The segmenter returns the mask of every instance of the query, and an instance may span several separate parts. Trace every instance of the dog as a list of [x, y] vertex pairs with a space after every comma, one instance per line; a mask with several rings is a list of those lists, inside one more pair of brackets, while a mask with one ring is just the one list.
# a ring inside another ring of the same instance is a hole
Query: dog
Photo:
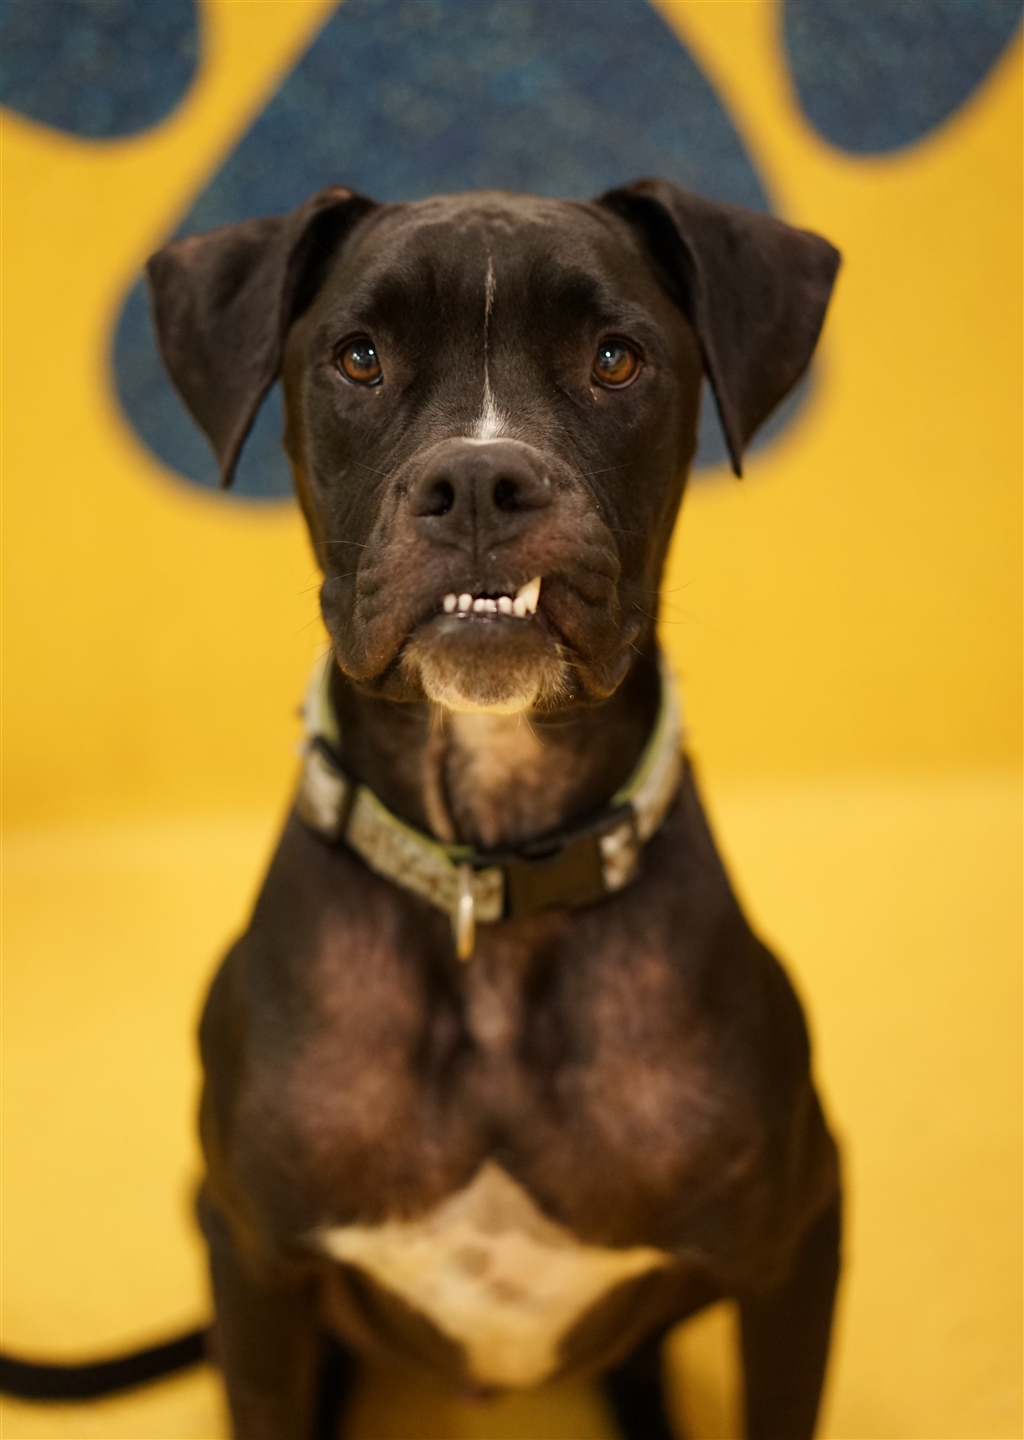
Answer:
[[331, 186], [286, 215], [244, 222], [168, 244], [147, 266], [155, 326], [166, 371], [216, 454], [226, 486], [264, 395], [280, 379], [285, 407], [284, 445], [323, 580], [321, 603], [332, 652], [310, 690], [302, 781], [248, 927], [215, 976], [202, 1020], [204, 1181], [200, 1205], [216, 1304], [215, 1342], [238, 1440], [297, 1440], [328, 1431], [320, 1380], [326, 1333], [347, 1357], [399, 1356], [476, 1393], [571, 1375], [600, 1377], [626, 1440], [667, 1440], [674, 1433], [661, 1400], [659, 1345], [669, 1327], [723, 1296], [738, 1301], [748, 1440], [802, 1440], [814, 1432], [839, 1266], [841, 1189], [837, 1153], [811, 1080], [806, 1022], [784, 971], [744, 920], [705, 820], [655, 639], [660, 573], [696, 444], [702, 381], [708, 377], [737, 475], [746, 442], [809, 366], [840, 259], [822, 237], [657, 180], [641, 180], [582, 203], [487, 191], [389, 205]]

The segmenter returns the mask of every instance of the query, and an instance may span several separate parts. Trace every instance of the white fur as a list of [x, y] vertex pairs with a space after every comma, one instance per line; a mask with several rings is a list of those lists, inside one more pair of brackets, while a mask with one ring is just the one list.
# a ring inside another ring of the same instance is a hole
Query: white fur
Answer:
[[336, 1260], [357, 1266], [434, 1323], [440, 1331], [463, 1347], [469, 1372], [482, 1385], [531, 1386], [542, 1382], [558, 1367], [560, 1339], [597, 1300], [623, 1281], [672, 1263], [670, 1254], [647, 1246], [617, 1250], [581, 1243], [572, 1233], [543, 1214], [526, 1191], [496, 1163], [487, 1160], [467, 1188], [451, 1196], [431, 1213], [412, 1221], [393, 1220], [374, 1226], [323, 1227], [314, 1237], [318, 1247]]
[[446, 666], [439, 666], [432, 656], [417, 656], [419, 675], [426, 695], [434, 703], [453, 713], [485, 713], [499, 715], [517, 715], [530, 711], [541, 694], [548, 676], [544, 667], [533, 667], [507, 671], [502, 678], [500, 692], [483, 696], [475, 690], [471, 691], [458, 674], [451, 674]]
[[481, 441], [488, 441], [505, 436], [508, 432], [508, 421], [503, 412], [497, 407], [491, 389], [489, 374], [489, 331], [495, 291], [495, 282], [492, 258], [488, 254], [485, 282], [483, 400], [481, 414], [471, 438]]

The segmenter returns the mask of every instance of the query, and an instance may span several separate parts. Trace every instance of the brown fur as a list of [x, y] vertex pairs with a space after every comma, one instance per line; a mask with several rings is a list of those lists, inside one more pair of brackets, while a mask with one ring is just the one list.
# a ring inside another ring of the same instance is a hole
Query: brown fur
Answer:
[[[824, 240], [649, 180], [584, 205], [489, 193], [383, 207], [335, 188], [292, 213], [173, 245], [152, 262], [156, 315], [167, 365], [229, 473], [263, 392], [281, 371], [295, 483], [325, 577], [321, 599], [337, 662], [332, 681], [345, 769], [413, 826], [482, 848], [510, 846], [598, 812], [636, 766], [659, 704], [655, 622], [661, 568], [695, 442], [702, 374], [710, 376], [733, 457], [809, 362], [838, 260]], [[629, 1440], [668, 1437], [652, 1349], [663, 1329], [718, 1295], [740, 1300], [750, 1440], [804, 1440], [811, 1434], [825, 1360], [838, 1259], [838, 1160], [812, 1086], [804, 1018], [782, 969], [747, 926], [715, 850], [688, 767], [680, 793], [628, 886], [591, 906], [481, 927], [471, 963], [456, 961], [448, 917], [290, 818], [246, 932], [221, 967], [204, 1013], [202, 1136], [209, 1171], [202, 1204], [217, 1302], [217, 1340], [239, 1440], [301, 1440], [312, 1422], [321, 1327], [332, 1328], [355, 1354], [390, 1351], [473, 1385], [464, 1350], [439, 1325], [357, 1263], [338, 1264], [315, 1238], [330, 1232], [372, 1247], [375, 1225], [428, 1224], [492, 1166], [515, 1182], [497, 1189], [536, 1208], [536, 1234], [565, 1236], [585, 1255], [645, 1248], [671, 1260], [613, 1285], [562, 1335], [559, 1373], [601, 1374]], [[445, 594], [509, 595], [533, 576], [543, 577], [539, 610], [530, 620], [446, 614]], [[625, 336], [643, 361], [633, 384], [613, 391], [593, 379], [594, 348], [604, 336]], [[338, 347], [352, 334], [370, 336], [384, 366], [379, 386], [357, 386], [338, 371]], [[445, 685], [482, 707], [530, 700], [523, 716], [439, 714]]]

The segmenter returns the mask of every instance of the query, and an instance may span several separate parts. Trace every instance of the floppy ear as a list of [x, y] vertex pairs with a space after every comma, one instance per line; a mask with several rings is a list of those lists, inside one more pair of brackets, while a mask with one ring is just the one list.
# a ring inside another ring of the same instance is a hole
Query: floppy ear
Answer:
[[684, 312], [696, 332], [736, 474], [741, 475], [741, 454], [748, 440], [806, 370], [818, 338], [840, 260], [839, 252], [823, 238], [746, 208], [709, 200], [660, 179], [641, 179], [597, 198], [641, 232], [664, 287]]
[[229, 487], [239, 454], [261, 403], [279, 373], [285, 336], [291, 323], [312, 299], [324, 268], [345, 233], [375, 205], [369, 199], [337, 186], [323, 189], [287, 215], [245, 221], [172, 242], [151, 257], [146, 268], [158, 347], [165, 369], [192, 416], [209, 440], [221, 470], [222, 484]]

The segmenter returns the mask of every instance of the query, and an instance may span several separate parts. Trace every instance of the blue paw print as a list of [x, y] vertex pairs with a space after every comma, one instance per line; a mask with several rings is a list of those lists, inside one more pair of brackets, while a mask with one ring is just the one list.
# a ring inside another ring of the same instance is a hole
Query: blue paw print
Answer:
[[1016, 31], [1022, 15], [1021, 0], [784, 0], [783, 29], [785, 48], [802, 107], [809, 120], [827, 140], [846, 151], [860, 154], [885, 153], [918, 140], [954, 112], [976, 89]]
[[[768, 211], [765, 190], [722, 105], [692, 57], [645, 0], [345, 0], [178, 226], [177, 235], [202, 231], [246, 216], [286, 211], [327, 182], [344, 183], [386, 201], [486, 186], [583, 199], [639, 174], [658, 174], [708, 195]], [[170, 467], [198, 483], [216, 488], [220, 479], [207, 447], [171, 390], [155, 356], [142, 284], [128, 298], [115, 336], [114, 369], [122, 405], [149, 448]], [[281, 404], [276, 389], [264, 404], [243, 454], [231, 494], [269, 499], [290, 494], [290, 479], [280, 450]], [[712, 403], [704, 406], [703, 464], [722, 462], [727, 456]]]
[[[345, 0], [174, 231], [182, 236], [250, 216], [288, 210], [325, 183], [343, 183], [385, 200], [486, 186], [582, 198], [642, 174], [657, 174], [713, 197], [768, 211], [766, 190], [714, 90], [688, 51], [646, 0]], [[1021, 0], [784, 0], [782, 38], [802, 105], [810, 121], [835, 145], [858, 154], [884, 151], [913, 142], [949, 115], [979, 84], [1019, 24]], [[163, 117], [183, 95], [195, 68], [196, 30], [193, 0], [3, 0], [0, 16], [3, 102], [46, 123], [101, 138], [133, 132]], [[156, 358], [142, 286], [137, 284], [126, 300], [114, 338], [114, 372], [121, 403], [141, 438], [167, 466], [195, 484], [216, 488], [219, 479], [205, 443], [173, 393]], [[288, 496], [291, 488], [280, 449], [281, 399], [275, 389], [264, 404], [242, 458], [232, 495], [262, 500]], [[713, 406], [704, 405], [698, 466], [719, 464], [726, 453]], [[788, 424], [806, 396], [802, 387], [773, 416], [754, 443], [763, 444]]]
[[128, 136], [153, 126], [177, 106], [194, 77], [198, 53], [196, 0], [2, 0], [0, 7], [0, 102], [33, 120], [87, 138], [106, 140]]

